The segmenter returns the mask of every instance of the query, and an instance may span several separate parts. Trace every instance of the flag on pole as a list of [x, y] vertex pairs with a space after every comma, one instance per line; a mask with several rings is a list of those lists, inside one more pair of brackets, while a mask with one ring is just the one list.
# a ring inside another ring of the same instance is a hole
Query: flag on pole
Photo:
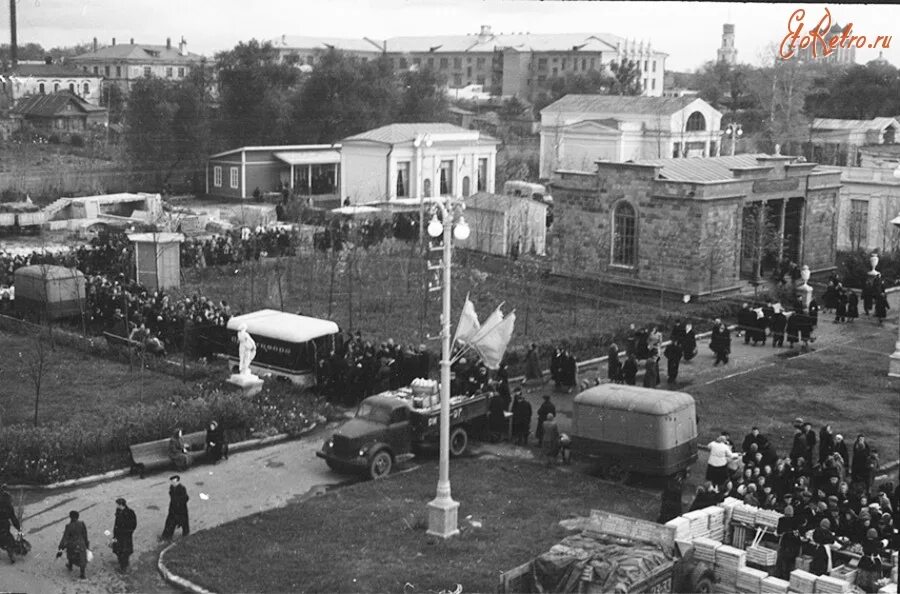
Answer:
[[488, 319], [475, 336], [470, 340], [469, 345], [479, 353], [486, 367], [493, 370], [498, 369], [512, 336], [516, 316], [514, 311], [504, 318], [499, 307]]
[[452, 344], [456, 344], [457, 341], [464, 343], [468, 343], [475, 334], [479, 331], [481, 327], [473, 304], [467, 295], [465, 303], [461, 313], [460, 320]]

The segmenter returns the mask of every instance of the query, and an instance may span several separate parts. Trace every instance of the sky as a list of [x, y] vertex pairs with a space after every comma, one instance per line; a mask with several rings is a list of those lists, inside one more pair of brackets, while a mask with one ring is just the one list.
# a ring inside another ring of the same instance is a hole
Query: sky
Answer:
[[[92, 42], [93, 37], [108, 45], [114, 36], [119, 44], [133, 38], [138, 43], [164, 44], [168, 36], [175, 43], [184, 36], [189, 51], [209, 56], [251, 39], [273, 39], [288, 35], [386, 38], [405, 35], [476, 34], [481, 25], [491, 25], [494, 32], [569, 33], [609, 33], [630, 39], [650, 41], [655, 49], [668, 53], [666, 70], [691, 71], [716, 58], [724, 23], [735, 23], [738, 61], [758, 65], [775, 59], [773, 50], [788, 32], [789, 17], [798, 7], [806, 10], [805, 27], [810, 28], [830, 10], [832, 21], [844, 26], [852, 22], [854, 35], [865, 35], [871, 42], [877, 35], [895, 36], [889, 49], [882, 49], [885, 59], [900, 67], [900, 5], [680, 2], [572, 2], [520, 0], [252, 0], [21, 0], [17, 0], [19, 43], [37, 42], [46, 48]], [[9, 43], [9, 14], [5, 9], [0, 17], [2, 43]], [[878, 58], [878, 50], [857, 50], [857, 64]]]

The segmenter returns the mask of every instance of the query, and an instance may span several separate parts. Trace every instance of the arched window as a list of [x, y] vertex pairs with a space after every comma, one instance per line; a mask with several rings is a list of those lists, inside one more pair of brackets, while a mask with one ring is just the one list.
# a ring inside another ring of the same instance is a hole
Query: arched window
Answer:
[[44, 93], [45, 95], [45, 84], [43, 83], [39, 83], [39, 94], [43, 95]]
[[86, 97], [87, 96], [90, 94], [90, 87], [89, 83], [84, 83], [83, 86], [83, 93]]
[[58, 83], [54, 83], [54, 93], [58, 92], [59, 90], [59, 83], [57, 82]]
[[686, 131], [702, 131], [706, 130], [706, 123], [705, 118], [702, 113], [698, 112], [693, 112], [689, 117], [687, 121], [686, 127]]
[[613, 230], [612, 263], [616, 265], [632, 266], [636, 264], [637, 239], [636, 230], [636, 213], [634, 207], [626, 201], [622, 201], [615, 208], [613, 216]]
[[74, 83], [69, 83], [69, 91], [73, 93], [74, 95], [75, 91], [75, 87]]
[[462, 183], [462, 187], [463, 197], [468, 197], [470, 194], [470, 179], [468, 176], [464, 176]]

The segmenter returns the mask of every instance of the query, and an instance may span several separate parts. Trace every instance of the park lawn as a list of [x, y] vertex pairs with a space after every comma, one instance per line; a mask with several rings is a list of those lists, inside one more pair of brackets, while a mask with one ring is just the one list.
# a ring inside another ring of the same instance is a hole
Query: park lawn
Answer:
[[[53, 350], [48, 350], [41, 386], [39, 406], [39, 422], [44, 425], [50, 422], [77, 423], [80, 419], [91, 420], [108, 415], [113, 410], [141, 402], [150, 403], [169, 396], [177, 390], [184, 391], [187, 387], [181, 380], [173, 376], [145, 369], [142, 374], [136, 359], [133, 370], [129, 370], [129, 365], [103, 358], [57, 344]], [[4, 425], [34, 422], [35, 389], [27, 360], [34, 360], [35, 337], [0, 331], [0, 342], [3, 346], [4, 360], [0, 369], [0, 411]]]
[[708, 443], [723, 430], [728, 430], [737, 446], [754, 423], [770, 438], [781, 456], [790, 452], [794, 431], [792, 423], [797, 416], [811, 423], [816, 433], [825, 424], [831, 424], [835, 433], [842, 435], [850, 448], [858, 434], [865, 434], [870, 444], [878, 448], [882, 464], [898, 459], [898, 420], [900, 416], [900, 381], [887, 376], [888, 356], [892, 351], [896, 337], [893, 333], [877, 332], [858, 337], [848, 343], [832, 345], [802, 357], [780, 357], [774, 365], [705, 386], [690, 386], [683, 388], [697, 399], [701, 443]]
[[[557, 523], [566, 518], [588, 515], [592, 508], [652, 520], [658, 515], [658, 496], [637, 489], [602, 482], [590, 476], [546, 468], [535, 462], [488, 458], [462, 458], [451, 461], [451, 478], [454, 498], [459, 501], [459, 536], [445, 541], [427, 536], [427, 502], [434, 498], [438, 468], [433, 461], [406, 473], [345, 487], [308, 500], [247, 517], [181, 540], [166, 557], [167, 566], [175, 573], [215, 592], [423, 592], [453, 589], [458, 582], [465, 592], [495, 592], [500, 572], [513, 568], [545, 551], [567, 534]], [[467, 518], [483, 523], [479, 529], [472, 526]]]

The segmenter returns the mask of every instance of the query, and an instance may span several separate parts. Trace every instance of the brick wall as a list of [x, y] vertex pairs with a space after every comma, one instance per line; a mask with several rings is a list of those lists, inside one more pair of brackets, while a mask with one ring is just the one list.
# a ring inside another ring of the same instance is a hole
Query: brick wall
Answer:
[[803, 243], [802, 264], [807, 264], [812, 271], [834, 267], [836, 259], [835, 253], [837, 225], [837, 188], [826, 188], [808, 191], [805, 207], [805, 225], [803, 231]]

